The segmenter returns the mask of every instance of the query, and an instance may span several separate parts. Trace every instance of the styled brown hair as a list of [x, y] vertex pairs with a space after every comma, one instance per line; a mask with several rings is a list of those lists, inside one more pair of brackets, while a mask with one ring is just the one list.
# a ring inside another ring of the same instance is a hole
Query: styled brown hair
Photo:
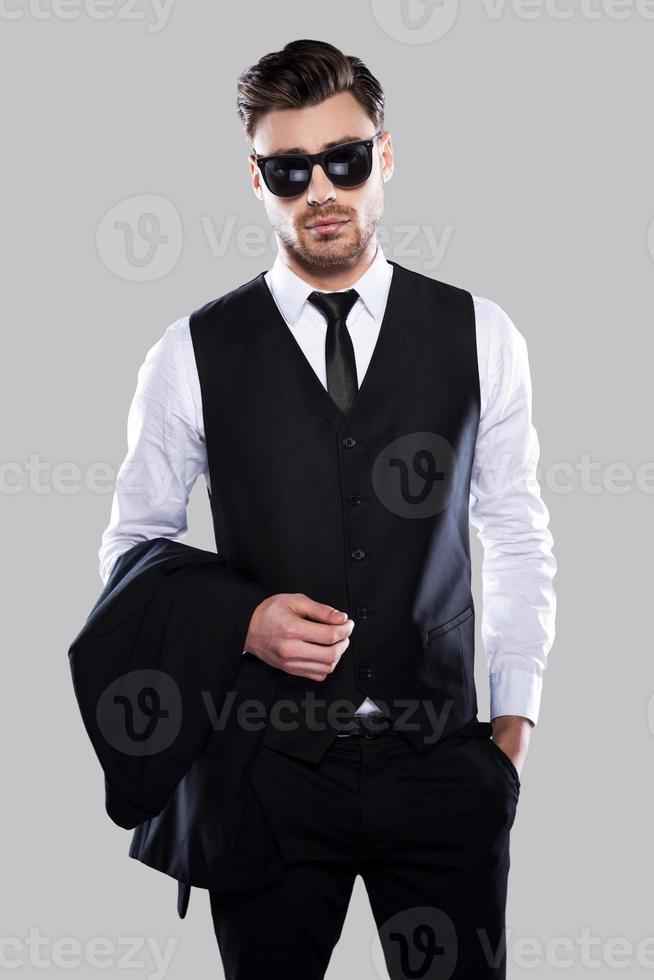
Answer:
[[302, 39], [287, 43], [282, 50], [266, 54], [254, 65], [244, 70], [239, 76], [237, 86], [237, 110], [243, 124], [244, 134], [251, 146], [258, 120], [270, 110], [286, 108], [301, 108], [315, 105], [332, 95], [346, 91], [351, 92], [378, 129], [383, 128], [384, 114], [384, 95], [381, 85], [359, 58], [345, 55], [336, 47], [324, 41]]

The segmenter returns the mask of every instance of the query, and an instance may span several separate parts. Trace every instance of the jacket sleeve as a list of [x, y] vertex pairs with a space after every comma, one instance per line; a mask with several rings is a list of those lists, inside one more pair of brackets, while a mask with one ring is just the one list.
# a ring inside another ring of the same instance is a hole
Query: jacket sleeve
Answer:
[[113, 821], [128, 830], [160, 813], [216, 724], [224, 724], [231, 693], [243, 663], [242, 652], [253, 609], [271, 592], [224, 562], [218, 555], [161, 537], [140, 543], [118, 557], [104, 589], [68, 652], [74, 690], [84, 724], [105, 776], [105, 808]]

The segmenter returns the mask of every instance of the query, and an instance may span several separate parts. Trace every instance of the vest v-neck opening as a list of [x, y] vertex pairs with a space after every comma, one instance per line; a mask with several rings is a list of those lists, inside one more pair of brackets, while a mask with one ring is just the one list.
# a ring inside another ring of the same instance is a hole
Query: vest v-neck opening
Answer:
[[[399, 289], [398, 278], [398, 265], [394, 262], [387, 260], [393, 266], [393, 270], [385, 308], [378, 334], [366, 372], [349, 411], [345, 414], [334, 401], [316, 373], [296, 337], [283, 316], [265, 279], [266, 272], [260, 273], [258, 280], [266, 296], [266, 301], [272, 306], [273, 314], [304, 364], [304, 369], [309, 371], [314, 385], [318, 386], [321, 396], [326, 399], [331, 407], [341, 417], [341, 425], [350, 419], [360, 402], [362, 393], [371, 376], [375, 376], [380, 371], [381, 353], [389, 343], [391, 325]], [[368, 388], [373, 386], [368, 383]]]

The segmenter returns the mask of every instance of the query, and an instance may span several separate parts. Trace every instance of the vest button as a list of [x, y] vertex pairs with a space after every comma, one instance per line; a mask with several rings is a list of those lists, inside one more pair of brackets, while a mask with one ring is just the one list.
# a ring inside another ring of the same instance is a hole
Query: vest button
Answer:
[[354, 437], [348, 436], [342, 439], [342, 444], [348, 448], [354, 447], [358, 441]]
[[355, 611], [357, 618], [362, 619], [367, 619], [368, 611], [367, 607], [363, 606], [361, 607], [357, 607]]
[[362, 560], [365, 556], [365, 550], [359, 548], [351, 552], [351, 557], [357, 560]]
[[367, 666], [362, 666], [358, 668], [358, 673], [361, 678], [368, 679], [372, 677], [374, 672], [372, 667]]
[[357, 505], [361, 503], [361, 495], [357, 492], [353, 492], [348, 495], [348, 502], [352, 505]]

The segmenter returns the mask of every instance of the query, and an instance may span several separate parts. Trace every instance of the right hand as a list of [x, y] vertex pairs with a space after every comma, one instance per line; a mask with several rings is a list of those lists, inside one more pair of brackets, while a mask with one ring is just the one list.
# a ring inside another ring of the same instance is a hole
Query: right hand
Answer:
[[257, 606], [251, 618], [244, 648], [271, 666], [290, 674], [318, 681], [324, 680], [334, 669], [349, 644], [349, 636], [355, 624], [345, 613], [311, 599], [303, 593], [280, 593], [267, 598]]

